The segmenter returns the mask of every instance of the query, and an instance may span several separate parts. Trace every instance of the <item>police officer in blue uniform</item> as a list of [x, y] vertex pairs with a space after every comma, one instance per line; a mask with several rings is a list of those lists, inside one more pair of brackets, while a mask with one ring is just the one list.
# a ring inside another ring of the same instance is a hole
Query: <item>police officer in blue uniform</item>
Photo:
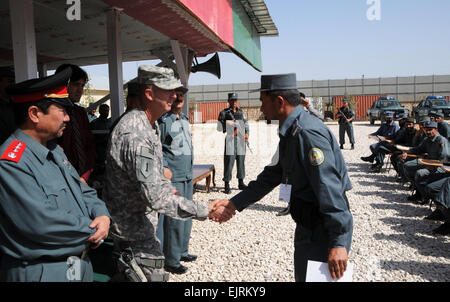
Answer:
[[349, 102], [347, 99], [343, 99], [343, 106], [339, 110], [337, 114], [339, 126], [339, 137], [340, 149], [344, 149], [345, 139], [345, 133], [347, 133], [349, 140], [351, 144], [351, 149], [354, 149], [354, 145], [355, 143], [353, 125], [352, 123], [355, 117], [355, 113], [353, 109], [349, 106]]
[[225, 193], [227, 194], [231, 193], [231, 191], [229, 183], [232, 177], [232, 172], [235, 160], [236, 161], [237, 167], [238, 189], [242, 190], [248, 187], [244, 184], [245, 172], [245, 164], [246, 144], [249, 138], [249, 128], [247, 119], [242, 109], [237, 106], [238, 93], [229, 93], [228, 96], [229, 107], [221, 111], [218, 118], [218, 131], [221, 131], [227, 134], [225, 140], [224, 169], [224, 175], [223, 180], [225, 183]]
[[[398, 124], [393, 120], [394, 118], [394, 113], [389, 111], [385, 113], [385, 120], [376, 132], [369, 134], [369, 137], [373, 136], [392, 137], [400, 128]], [[365, 157], [361, 157], [361, 160], [373, 163], [376, 158], [376, 153], [375, 151], [377, 147], [382, 143], [380, 142], [370, 145], [370, 149], [372, 153], [370, 156]]]
[[[193, 149], [191, 133], [189, 129], [189, 118], [181, 111], [184, 103], [184, 96], [188, 89], [183, 87], [175, 89], [177, 98], [172, 105], [172, 109], [158, 120], [161, 133], [161, 140], [163, 152], [163, 166], [170, 170], [172, 184], [181, 196], [191, 200], [193, 196]], [[192, 219], [188, 219], [184, 221], [172, 218], [165, 215], [160, 215], [158, 223], [157, 236], [161, 243], [165, 259], [165, 270], [171, 273], [178, 274], [183, 274], [187, 272], [188, 268], [180, 263], [180, 261], [189, 262], [197, 260], [197, 256], [188, 253], [189, 244], [192, 226]]]
[[337, 140], [325, 124], [305, 111], [301, 105], [296, 85], [296, 74], [291, 74], [267, 75], [261, 77], [260, 99], [262, 103], [261, 110], [267, 119], [278, 120], [280, 124], [279, 135], [279, 155], [272, 165], [266, 166], [256, 179], [248, 184], [248, 188], [228, 200], [217, 201], [217, 205], [221, 205], [231, 211], [236, 210], [241, 211], [262, 198], [280, 184], [280, 193], [290, 196], [290, 214], [296, 223], [294, 263], [296, 281], [305, 281], [308, 260], [327, 262], [331, 276], [335, 279], [340, 278], [346, 270], [353, 229], [353, 220], [346, 194], [352, 187], [344, 160]]
[[46, 78], [29, 80], [10, 87], [8, 91], [14, 102], [18, 127], [0, 148], [0, 249], [3, 255], [0, 267], [0, 281], [93, 281], [93, 269], [87, 252], [92, 248], [98, 247], [108, 235], [110, 220], [109, 214], [104, 204], [96, 195], [96, 191], [83, 183], [73, 166], [69, 162], [62, 149], [55, 143], [55, 139], [61, 136], [69, 119], [67, 111], [71, 105], [67, 92], [67, 85], [71, 72], [70, 68], [62, 72]]

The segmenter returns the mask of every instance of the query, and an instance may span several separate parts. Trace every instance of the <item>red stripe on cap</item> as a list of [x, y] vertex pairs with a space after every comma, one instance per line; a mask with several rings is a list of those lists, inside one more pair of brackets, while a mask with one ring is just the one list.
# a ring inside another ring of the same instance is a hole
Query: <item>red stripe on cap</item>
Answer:
[[55, 95], [61, 97], [67, 97], [68, 93], [67, 90], [67, 86], [61, 86], [59, 87], [58, 87], [47, 90], [40, 92], [28, 94], [12, 96], [13, 102], [16, 103], [23, 103], [41, 100], [42, 99], [48, 98], [49, 95]]
[[14, 140], [8, 147], [3, 154], [1, 158], [7, 160], [18, 163], [26, 147], [26, 143], [16, 140]]

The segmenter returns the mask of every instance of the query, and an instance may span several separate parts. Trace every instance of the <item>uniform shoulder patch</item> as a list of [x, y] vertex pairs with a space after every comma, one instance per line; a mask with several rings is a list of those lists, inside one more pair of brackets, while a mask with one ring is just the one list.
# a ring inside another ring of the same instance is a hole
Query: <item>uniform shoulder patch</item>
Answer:
[[8, 147], [5, 151], [1, 157], [2, 160], [7, 160], [18, 163], [26, 147], [26, 143], [16, 140], [14, 140]]
[[319, 166], [323, 163], [325, 158], [322, 150], [318, 148], [312, 148], [309, 152], [309, 159], [312, 166]]

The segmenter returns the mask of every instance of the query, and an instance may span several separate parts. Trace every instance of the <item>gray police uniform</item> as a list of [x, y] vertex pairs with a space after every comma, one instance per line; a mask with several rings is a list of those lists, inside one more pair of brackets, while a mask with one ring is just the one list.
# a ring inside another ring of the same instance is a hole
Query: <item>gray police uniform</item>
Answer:
[[[193, 193], [193, 150], [192, 139], [189, 127], [189, 119], [184, 113], [180, 112], [178, 117], [173, 112], [169, 112], [162, 117], [159, 121], [159, 126], [161, 133], [161, 138], [163, 154], [163, 165], [171, 170], [172, 174], [172, 184], [182, 196], [192, 201]], [[165, 264], [172, 267], [176, 267], [180, 266], [180, 260], [182, 256], [187, 256], [192, 225], [192, 219], [182, 220], [172, 218], [164, 215], [160, 215], [157, 232], [157, 236], [161, 243], [165, 259]]]
[[346, 119], [350, 119], [355, 117], [355, 114], [353, 109], [349, 107], [341, 107], [340, 110], [345, 117], [340, 117], [338, 122], [339, 124], [339, 141], [340, 145], [344, 145], [345, 143], [345, 134], [346, 132], [348, 136], [351, 144], [354, 145], [355, 143], [353, 126], [352, 121], [348, 122], [347, 123]]
[[[219, 113], [218, 121], [220, 126], [219, 131], [223, 131], [223, 133], [227, 133], [225, 140], [224, 169], [224, 174], [223, 181], [228, 182], [232, 179], [232, 171], [235, 160], [237, 164], [237, 179], [245, 179], [245, 163], [246, 145], [244, 135], [249, 133], [249, 128], [247, 119], [242, 109], [237, 108], [235, 113], [231, 108], [226, 108]], [[236, 121], [236, 126], [234, 127], [225, 124], [227, 120]], [[233, 133], [237, 130], [237, 135], [233, 137]]]
[[[3, 154], [0, 164], [0, 249], [4, 255], [2, 260], [0, 279], [4, 281], [51, 281], [55, 282], [74, 281], [93, 281], [92, 266], [88, 256], [82, 258], [83, 251], [89, 249], [89, 244], [86, 240], [97, 231], [89, 227], [93, 219], [100, 216], [110, 216], [104, 204], [96, 195], [96, 191], [80, 181], [80, 177], [59, 146], [52, 142], [44, 146], [18, 128], [0, 148], [0, 154]], [[67, 260], [71, 256], [79, 257], [74, 261]]]
[[108, 147], [103, 196], [112, 218], [111, 235], [115, 243], [115, 247], [118, 252], [131, 248], [139, 265], [149, 281], [164, 281], [168, 279], [167, 274], [163, 271], [164, 260], [159, 241], [155, 235], [158, 222], [158, 213], [178, 219], [196, 218], [203, 220], [207, 218], [209, 213], [209, 205], [192, 201], [172, 193], [174, 188], [169, 181], [163, 177], [163, 155], [158, 122], [152, 127], [143, 109], [137, 108], [125, 114], [121, 119], [112, 132]]
[[450, 126], [447, 122], [443, 121], [439, 123], [438, 124], [438, 131], [441, 135], [447, 139], [450, 139]]
[[[414, 154], [421, 154], [427, 153], [429, 154], [423, 158], [428, 159], [438, 160], [446, 162], [450, 160], [449, 148], [447, 139], [438, 134], [432, 138], [427, 138], [417, 147], [410, 149], [409, 153]], [[427, 183], [427, 178], [433, 173], [446, 173], [441, 167], [435, 167], [431, 168], [427, 166], [420, 164], [417, 159], [406, 162], [403, 164], [404, 174], [408, 180], [413, 181], [417, 189], [422, 194], [420, 195], [425, 196], [424, 186], [425, 187]]]
[[307, 260], [313, 260], [327, 262], [330, 248], [345, 247], [349, 253], [351, 244], [353, 225], [353, 220], [345, 193], [352, 188], [343, 157], [336, 139], [324, 123], [304, 111], [301, 106], [297, 106], [288, 117], [279, 130], [280, 141], [279, 146], [279, 159], [274, 165], [265, 167], [255, 181], [250, 182], [247, 189], [234, 196], [231, 200], [239, 211], [258, 201], [280, 184], [285, 183], [292, 185], [290, 204], [290, 212], [292, 217], [297, 224], [295, 232], [295, 246], [294, 261], [296, 281], [304, 281], [306, 276]]

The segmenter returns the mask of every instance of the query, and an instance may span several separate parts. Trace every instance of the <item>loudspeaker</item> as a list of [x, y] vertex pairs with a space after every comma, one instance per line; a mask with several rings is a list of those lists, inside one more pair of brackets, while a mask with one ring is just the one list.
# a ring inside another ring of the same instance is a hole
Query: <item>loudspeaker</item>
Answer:
[[[220, 63], [218, 54], [217, 52], [214, 56], [204, 63], [198, 64], [198, 61], [193, 67], [192, 65], [191, 71], [192, 73], [201, 72], [206, 72], [210, 73], [214, 75], [220, 79], [221, 77]], [[196, 57], [195, 60], [197, 61]]]

